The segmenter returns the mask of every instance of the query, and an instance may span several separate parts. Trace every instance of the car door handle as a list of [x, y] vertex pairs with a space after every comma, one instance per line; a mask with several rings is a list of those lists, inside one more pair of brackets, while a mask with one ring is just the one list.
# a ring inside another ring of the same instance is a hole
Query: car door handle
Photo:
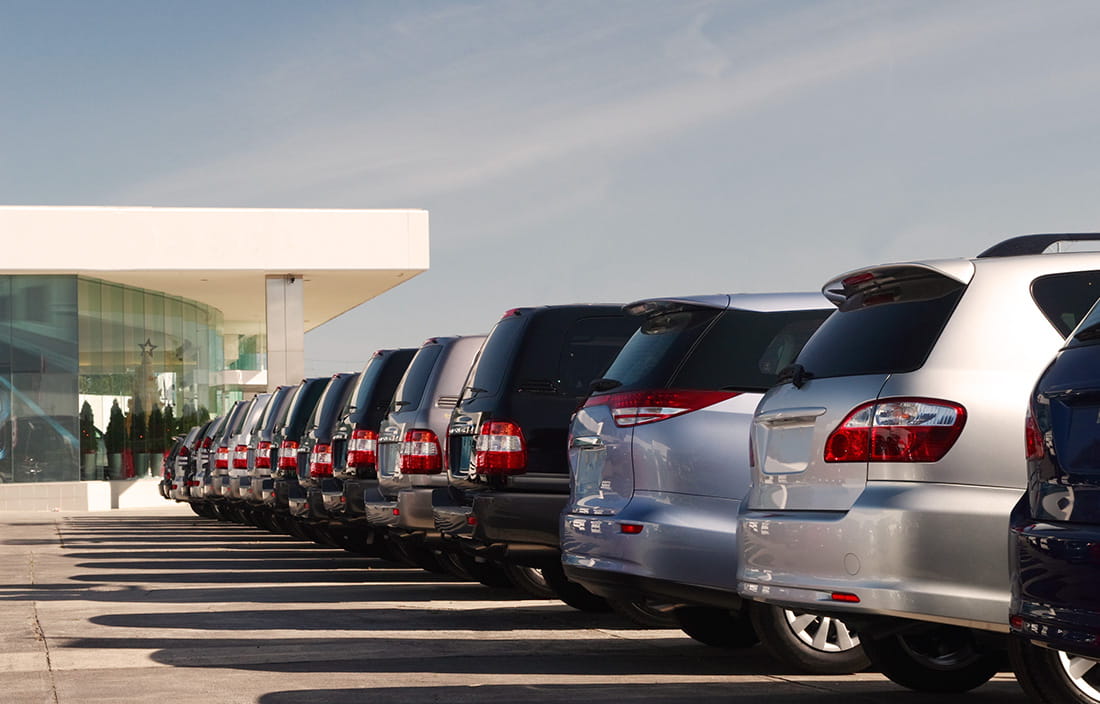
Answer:
[[572, 439], [571, 446], [572, 448], [581, 449], [595, 449], [602, 448], [604, 445], [603, 440], [597, 436], [577, 436]]

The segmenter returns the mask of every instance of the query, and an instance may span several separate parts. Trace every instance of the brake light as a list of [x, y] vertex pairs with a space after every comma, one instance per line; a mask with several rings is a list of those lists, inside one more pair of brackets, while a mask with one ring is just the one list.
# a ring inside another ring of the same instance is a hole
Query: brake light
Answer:
[[232, 465], [234, 469], [247, 469], [248, 466], [247, 461], [247, 445], [239, 444], [235, 446], [232, 456]]
[[474, 447], [474, 468], [479, 474], [492, 475], [509, 475], [520, 474], [526, 471], [527, 459], [526, 444], [522, 430], [516, 423], [509, 421], [486, 421], [481, 426]]
[[374, 468], [377, 463], [377, 450], [378, 436], [377, 432], [370, 430], [354, 430], [348, 443], [347, 468]]
[[856, 407], [829, 436], [825, 443], [824, 458], [826, 462], [937, 462], [949, 451], [959, 436], [966, 421], [966, 411], [961, 405], [950, 402], [923, 398], [899, 398], [868, 402]]
[[227, 446], [219, 446], [216, 451], [215, 460], [215, 469], [228, 469], [229, 465], [229, 451]]
[[583, 407], [602, 405], [608, 405], [615, 423], [618, 427], [628, 427], [662, 421], [669, 418], [710, 406], [738, 395], [738, 392], [722, 391], [680, 390], [655, 390], [615, 393], [590, 397]]
[[279, 449], [277, 465], [278, 469], [297, 469], [297, 458], [298, 442], [290, 440], [284, 440], [281, 444]]
[[402, 443], [400, 443], [398, 465], [402, 473], [411, 474], [434, 474], [442, 471], [442, 454], [437, 435], [433, 431], [424, 429], [414, 429], [406, 432]]
[[310, 476], [317, 477], [333, 475], [333, 463], [332, 458], [331, 445], [327, 444], [316, 444], [311, 452], [309, 468]]
[[834, 592], [830, 594], [830, 599], [833, 601], [847, 603], [859, 603], [860, 599], [857, 595], [848, 593]]
[[1044, 456], [1044, 446], [1043, 435], [1029, 407], [1025, 419], [1025, 434], [1026, 460], [1041, 460]]
[[272, 443], [268, 441], [262, 441], [258, 443], [257, 450], [255, 457], [255, 467], [262, 469], [271, 469], [271, 449]]
[[842, 284], [847, 287], [855, 286], [875, 279], [875, 275], [871, 272], [864, 272], [862, 273], [850, 276], [842, 280]]

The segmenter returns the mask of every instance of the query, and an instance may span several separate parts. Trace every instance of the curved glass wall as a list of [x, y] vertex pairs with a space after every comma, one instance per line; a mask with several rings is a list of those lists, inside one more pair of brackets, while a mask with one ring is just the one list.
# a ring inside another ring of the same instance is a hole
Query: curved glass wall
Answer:
[[0, 275], [0, 483], [135, 478], [159, 473], [161, 456], [172, 437], [224, 409], [228, 403], [256, 390], [254, 380], [266, 365], [266, 338], [263, 323], [231, 322], [232, 333], [227, 335], [221, 311], [193, 300], [90, 278], [74, 276]]
[[77, 450], [78, 424], [74, 402], [77, 392], [77, 345], [76, 276], [12, 276], [0, 276], [0, 482], [66, 481], [78, 479]]
[[159, 470], [159, 460], [171, 436], [217, 413], [222, 401], [214, 374], [225, 367], [222, 313], [215, 308], [187, 299], [90, 278], [74, 277], [79, 321], [79, 393], [82, 479], [115, 479], [146, 476]]

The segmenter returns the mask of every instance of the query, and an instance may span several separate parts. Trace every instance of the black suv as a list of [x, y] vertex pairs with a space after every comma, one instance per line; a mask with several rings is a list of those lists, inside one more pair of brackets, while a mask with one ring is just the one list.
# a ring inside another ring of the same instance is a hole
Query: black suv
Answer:
[[332, 376], [312, 414], [297, 448], [298, 456], [298, 484], [290, 488], [289, 501], [291, 515], [296, 519], [311, 525], [308, 492], [320, 488], [321, 479], [333, 475], [333, 461], [331, 440], [334, 429], [358, 377], [358, 373], [339, 373]]
[[310, 517], [323, 536], [350, 551], [377, 554], [380, 545], [376, 533], [367, 527], [364, 503], [364, 492], [377, 489], [377, 448], [379, 427], [388, 410], [398, 384], [416, 352], [415, 348], [378, 350], [365, 365], [347, 399], [331, 436], [332, 471], [330, 476], [321, 475], [318, 485], [307, 490]]
[[[438, 534], [449, 546], [481, 560], [502, 564], [514, 575], [516, 566], [540, 568], [552, 585], [564, 583], [559, 546], [559, 516], [569, 496], [568, 431], [571, 416], [587, 397], [592, 382], [598, 379], [638, 327], [639, 319], [628, 315], [619, 305], [560, 305], [507, 310], [484, 343], [448, 426], [449, 488], [432, 494], [433, 520]], [[406, 499], [402, 507], [414, 504]]]
[[272, 437], [273, 465], [273, 486], [270, 496], [264, 491], [264, 501], [271, 512], [276, 526], [286, 532], [294, 532], [296, 526], [290, 516], [289, 500], [292, 487], [297, 488], [298, 480], [298, 447], [310, 417], [329, 382], [328, 378], [305, 378], [294, 391], [283, 421], [275, 427]]

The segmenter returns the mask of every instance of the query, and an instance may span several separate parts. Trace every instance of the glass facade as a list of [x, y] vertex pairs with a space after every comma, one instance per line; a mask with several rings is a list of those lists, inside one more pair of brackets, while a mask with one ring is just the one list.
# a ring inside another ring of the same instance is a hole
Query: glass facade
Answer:
[[220, 384], [222, 370], [263, 370], [266, 360], [263, 324], [233, 324], [234, 332], [226, 336], [221, 311], [192, 300], [85, 277], [66, 276], [0, 275], [0, 482], [28, 482], [134, 478], [159, 473], [160, 459], [171, 437], [225, 408], [226, 404], [243, 396], [242, 388]]
[[70, 481], [78, 479], [77, 448], [77, 362], [78, 358], [76, 276], [0, 276], [0, 482]]

